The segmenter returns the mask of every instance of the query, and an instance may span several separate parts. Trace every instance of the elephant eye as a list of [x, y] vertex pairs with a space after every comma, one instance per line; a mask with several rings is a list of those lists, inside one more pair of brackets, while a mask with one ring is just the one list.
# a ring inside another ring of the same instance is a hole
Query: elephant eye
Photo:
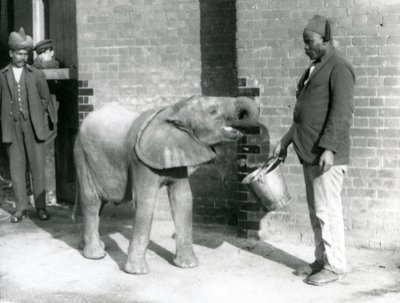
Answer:
[[217, 114], [217, 110], [216, 109], [212, 109], [210, 113], [210, 115], [214, 115], [213, 116]]

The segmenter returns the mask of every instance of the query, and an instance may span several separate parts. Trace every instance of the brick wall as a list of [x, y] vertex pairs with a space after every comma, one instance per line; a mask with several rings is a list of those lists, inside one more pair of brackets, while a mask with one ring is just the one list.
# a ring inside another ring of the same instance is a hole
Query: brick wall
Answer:
[[109, 102], [117, 102], [141, 111], [153, 106], [169, 104], [185, 96], [200, 93], [200, 62], [199, 5], [197, 1], [191, 0], [170, 1], [160, 0], [147, 1], [141, 0], [104, 0], [100, 1], [77, 1], [78, 52], [79, 60], [79, 79], [88, 81], [88, 86], [95, 91], [90, 101], [95, 108]]
[[[236, 94], [237, 84], [235, 36], [236, 28], [236, 8], [233, 0], [216, 1], [212, 0], [101, 0], [99, 1], [77, 1], [77, 17], [79, 80], [79, 108], [81, 121], [92, 110], [110, 102], [117, 102], [133, 110], [143, 111], [156, 106], [171, 104], [184, 97], [201, 94], [206, 95], [231, 96]], [[190, 180], [194, 196], [194, 218], [196, 222], [218, 223], [228, 223], [236, 220], [236, 211], [234, 199], [237, 184], [236, 145], [230, 144], [217, 148], [219, 156], [213, 164], [204, 166], [196, 171]], [[169, 205], [165, 199], [159, 202], [157, 217], [169, 217]]]
[[[201, 93], [201, 80], [200, 32], [199, 28], [200, 22], [199, 3], [195, 0], [181, 0], [177, 1], [157, 0], [150, 1], [144, 0], [103, 0], [99, 1], [77, 1], [77, 20], [79, 75], [80, 84], [79, 95], [80, 119], [82, 120], [90, 111], [110, 102], [117, 102], [130, 109], [137, 111], [143, 111], [156, 106], [162, 106], [174, 103], [184, 97]], [[161, 199], [157, 211], [158, 217], [169, 218], [170, 214], [167, 199]]]
[[[352, 145], [351, 164], [344, 184], [343, 199], [347, 242], [351, 245], [378, 248], [400, 247], [399, 231], [400, 227], [400, 2], [393, 0], [328, 0], [291, 1], [287, 0], [237, 0], [237, 49], [239, 77], [246, 79], [248, 87], [259, 87], [263, 133], [273, 145], [288, 129], [292, 120], [296, 84], [309, 62], [303, 50], [302, 31], [310, 18], [316, 13], [332, 18], [335, 26], [336, 46], [354, 66], [358, 77], [355, 95], [356, 108], [351, 131]], [[239, 215], [249, 222], [244, 230], [247, 235], [256, 235], [261, 220], [259, 235], [263, 238], [299, 240], [305, 242], [313, 242], [306, 204], [304, 184], [301, 167], [291, 148], [284, 167], [285, 177], [294, 200], [290, 206], [282, 211], [265, 214], [254, 208]], [[264, 161], [271, 152], [269, 144], [263, 144], [261, 155], [249, 158], [245, 166], [253, 167]], [[256, 140], [263, 141], [263, 134]]]

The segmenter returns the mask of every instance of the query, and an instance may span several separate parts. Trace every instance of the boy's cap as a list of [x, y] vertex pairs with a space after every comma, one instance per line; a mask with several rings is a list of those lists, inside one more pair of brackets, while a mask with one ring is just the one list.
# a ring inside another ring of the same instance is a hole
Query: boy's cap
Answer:
[[45, 39], [40, 41], [34, 46], [33, 50], [37, 52], [37, 53], [41, 53], [45, 51], [50, 48], [52, 48], [52, 40], [50, 39]]

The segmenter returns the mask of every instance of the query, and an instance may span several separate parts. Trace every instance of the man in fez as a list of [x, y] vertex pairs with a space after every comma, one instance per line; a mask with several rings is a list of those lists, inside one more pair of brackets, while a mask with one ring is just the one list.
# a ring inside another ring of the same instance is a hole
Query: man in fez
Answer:
[[352, 66], [338, 54], [332, 43], [330, 20], [322, 16], [316, 14], [309, 22], [303, 33], [303, 37], [305, 53], [312, 61], [310, 66], [300, 79], [297, 89], [293, 123], [288, 132], [275, 147], [273, 153], [275, 157], [285, 158], [287, 154], [287, 148], [292, 142], [295, 151], [302, 165], [306, 188], [306, 194], [311, 224], [314, 233], [315, 251], [315, 262], [297, 270], [294, 274], [307, 276], [306, 283], [314, 285], [324, 285], [338, 280], [343, 277], [346, 271], [345, 245], [341, 195], [343, 182], [350, 156], [350, 137], [349, 132], [354, 106], [354, 94], [355, 76]]
[[50, 216], [46, 210], [45, 191], [45, 143], [48, 133], [45, 123], [45, 114], [48, 110], [50, 99], [49, 89], [43, 72], [27, 64], [28, 52], [32, 49], [33, 43], [32, 38], [24, 33], [23, 27], [17, 32], [12, 32], [9, 37], [9, 55], [11, 59], [11, 63], [0, 71], [0, 85], [2, 129], [2, 139], [7, 146], [10, 162], [10, 173], [16, 201], [16, 211], [11, 218], [11, 222], [16, 223], [21, 222], [28, 214], [28, 201], [25, 174], [28, 163], [32, 176], [32, 184], [37, 218], [41, 220], [48, 220]]

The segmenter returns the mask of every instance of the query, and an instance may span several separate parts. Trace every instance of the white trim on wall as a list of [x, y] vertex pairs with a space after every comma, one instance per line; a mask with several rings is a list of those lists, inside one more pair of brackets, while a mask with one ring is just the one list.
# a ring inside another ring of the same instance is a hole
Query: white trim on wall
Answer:
[[45, 39], [45, 30], [44, 9], [44, 5], [43, 0], [32, 0], [33, 16], [33, 41], [35, 45], [38, 41]]

